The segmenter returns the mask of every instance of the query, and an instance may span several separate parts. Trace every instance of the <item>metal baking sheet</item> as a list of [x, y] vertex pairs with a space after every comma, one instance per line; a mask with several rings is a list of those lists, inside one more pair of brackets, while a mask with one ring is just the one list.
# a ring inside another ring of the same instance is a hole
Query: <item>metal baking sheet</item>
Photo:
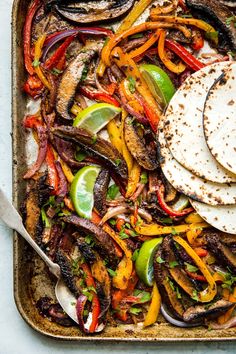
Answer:
[[[205, 328], [201, 327], [190, 329], [183, 329], [175, 327], [165, 322], [160, 315], [160, 320], [155, 325], [145, 329], [142, 328], [142, 324], [134, 325], [120, 325], [116, 327], [107, 326], [102, 333], [93, 335], [85, 335], [79, 331], [78, 327], [65, 328], [42, 317], [38, 312], [35, 306], [35, 302], [42, 296], [47, 296], [54, 297], [53, 289], [54, 285], [53, 279], [44, 264], [26, 243], [23, 239], [19, 238], [15, 234], [14, 243], [14, 294], [17, 307], [24, 320], [33, 328], [37, 331], [45, 335], [59, 339], [83, 341], [141, 341], [145, 342], [152, 341], [162, 342], [171, 341], [215, 341], [236, 340], [236, 328], [218, 331], [214, 330], [209, 331]], [[22, 177], [26, 169], [26, 146], [27, 134], [22, 127], [21, 123], [26, 111], [26, 97], [22, 90], [22, 86], [26, 78], [24, 69], [22, 47], [23, 49], [22, 30], [29, 0], [15, 0], [13, 4], [12, 19], [12, 122], [13, 144], [13, 195], [14, 205], [19, 209], [21, 203], [24, 198], [26, 185]]]

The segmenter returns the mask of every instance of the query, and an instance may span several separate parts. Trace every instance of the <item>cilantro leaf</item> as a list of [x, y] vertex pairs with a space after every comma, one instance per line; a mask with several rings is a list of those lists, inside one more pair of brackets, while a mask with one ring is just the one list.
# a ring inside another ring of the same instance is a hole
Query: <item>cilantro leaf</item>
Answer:
[[148, 183], [148, 179], [147, 172], [145, 171], [143, 172], [142, 173], [140, 177], [140, 183], [143, 184], [147, 184]]
[[130, 76], [127, 78], [129, 83], [128, 86], [130, 92], [133, 93], [135, 92], [136, 88], [136, 83], [135, 79], [131, 76]]
[[107, 198], [112, 200], [116, 198], [116, 197], [119, 192], [119, 188], [116, 184], [112, 184], [108, 189], [107, 194]]
[[163, 259], [159, 256], [156, 258], [157, 263], [161, 264], [166, 262], [165, 261], [164, 259]]
[[107, 268], [108, 273], [113, 277], [117, 275], [117, 273], [116, 272], [109, 268]]
[[197, 272], [198, 270], [198, 268], [197, 267], [190, 264], [186, 262], [183, 263], [187, 266], [186, 267], [187, 271], [193, 273]]
[[142, 313], [142, 309], [137, 307], [131, 307], [129, 310], [130, 313], [136, 315], [138, 315], [141, 311]]

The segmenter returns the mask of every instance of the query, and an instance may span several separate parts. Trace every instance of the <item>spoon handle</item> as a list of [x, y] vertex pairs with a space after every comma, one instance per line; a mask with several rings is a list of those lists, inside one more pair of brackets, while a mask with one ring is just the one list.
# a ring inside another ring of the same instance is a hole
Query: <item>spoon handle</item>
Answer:
[[58, 278], [60, 277], [60, 269], [59, 265], [53, 262], [52, 261], [41, 249], [32, 238], [24, 227], [21, 216], [19, 214], [12, 204], [8, 200], [3, 192], [0, 187], [0, 217], [5, 224], [11, 228], [15, 230], [29, 243], [38, 254], [45, 262], [48, 266], [50, 271]]

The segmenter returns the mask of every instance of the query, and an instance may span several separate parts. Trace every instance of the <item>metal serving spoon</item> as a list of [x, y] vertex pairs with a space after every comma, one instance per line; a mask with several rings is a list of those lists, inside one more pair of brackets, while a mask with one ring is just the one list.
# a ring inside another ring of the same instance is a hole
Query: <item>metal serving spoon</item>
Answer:
[[22, 218], [12, 204], [8, 200], [2, 190], [0, 188], [0, 217], [5, 224], [11, 228], [15, 230], [29, 243], [38, 254], [42, 258], [49, 268], [50, 272], [57, 277], [57, 282], [55, 288], [55, 294], [58, 301], [61, 306], [66, 313], [77, 323], [78, 322], [75, 305], [76, 299], [65, 284], [61, 276], [60, 266], [52, 261], [41, 249], [35, 242], [31, 237], [23, 225]]

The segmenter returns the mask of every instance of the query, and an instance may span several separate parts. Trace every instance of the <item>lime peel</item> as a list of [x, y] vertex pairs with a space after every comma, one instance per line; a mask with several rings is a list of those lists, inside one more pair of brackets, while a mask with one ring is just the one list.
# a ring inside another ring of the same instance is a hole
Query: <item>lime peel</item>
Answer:
[[72, 200], [75, 209], [78, 215], [84, 218], [91, 219], [92, 215], [92, 211], [94, 203], [94, 198], [93, 191], [96, 180], [101, 168], [97, 166], [85, 166], [78, 171], [75, 176], [72, 182], [70, 190], [70, 196]]
[[136, 271], [139, 278], [148, 286], [152, 286], [153, 284], [153, 261], [155, 253], [157, 249], [161, 243], [163, 239], [163, 238], [162, 239], [161, 237], [150, 240], [144, 242], [141, 247], [137, 258], [135, 264]]

